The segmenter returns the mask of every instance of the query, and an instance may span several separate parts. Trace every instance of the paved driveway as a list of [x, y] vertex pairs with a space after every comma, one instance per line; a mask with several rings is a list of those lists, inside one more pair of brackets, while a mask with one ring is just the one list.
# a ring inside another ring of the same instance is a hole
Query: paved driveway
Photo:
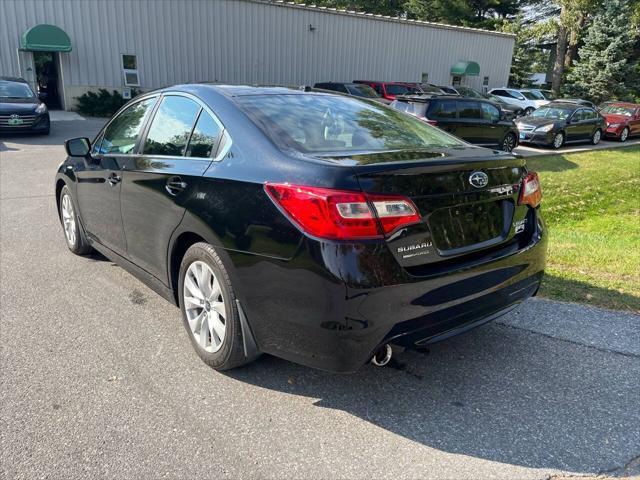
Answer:
[[349, 376], [327, 374], [266, 356], [246, 368], [223, 374], [207, 368], [193, 352], [177, 310], [118, 267], [101, 257], [80, 258], [68, 253], [55, 212], [52, 180], [57, 165], [64, 157], [62, 138], [95, 134], [101, 121], [54, 122], [51, 137], [0, 138], [0, 281], [0, 479], [66, 478], [244, 478], [248, 477], [327, 478], [459, 478], [544, 479], [556, 474], [640, 474], [640, 318], [636, 316], [534, 299], [507, 318], [435, 346], [426, 354], [406, 352], [390, 368], [367, 367]]

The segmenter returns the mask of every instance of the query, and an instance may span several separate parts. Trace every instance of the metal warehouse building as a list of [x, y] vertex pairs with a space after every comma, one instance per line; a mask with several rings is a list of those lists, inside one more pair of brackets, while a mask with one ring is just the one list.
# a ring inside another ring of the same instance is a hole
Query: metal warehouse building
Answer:
[[515, 36], [493, 32], [273, 1], [244, 0], [4, 0], [0, 2], [0, 75], [19, 76], [49, 92], [51, 101], [66, 109], [73, 108], [76, 97], [87, 91], [101, 88], [116, 89], [127, 94], [130, 88], [150, 89], [177, 83], [213, 81], [233, 83], [307, 85], [322, 81], [350, 81], [354, 79], [462, 84], [478, 89], [507, 85]]

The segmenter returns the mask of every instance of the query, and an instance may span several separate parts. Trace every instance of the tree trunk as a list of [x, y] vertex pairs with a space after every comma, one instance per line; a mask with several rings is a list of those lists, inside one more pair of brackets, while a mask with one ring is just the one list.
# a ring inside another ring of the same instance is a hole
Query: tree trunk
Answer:
[[559, 95], [565, 66], [565, 57], [567, 49], [567, 33], [565, 25], [561, 21], [558, 32], [558, 38], [556, 48], [556, 54], [552, 76], [552, 90], [555, 95]]
[[565, 55], [564, 66], [565, 69], [569, 68], [577, 57], [578, 51], [578, 45], [580, 38], [580, 33], [585, 26], [586, 22], [586, 15], [580, 12], [577, 24], [571, 31], [569, 35], [568, 43]]

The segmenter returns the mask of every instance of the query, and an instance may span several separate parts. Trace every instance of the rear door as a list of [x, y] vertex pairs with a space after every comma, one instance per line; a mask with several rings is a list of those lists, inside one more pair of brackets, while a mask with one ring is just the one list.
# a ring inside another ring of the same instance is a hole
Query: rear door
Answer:
[[457, 105], [455, 100], [443, 100], [439, 99], [430, 102], [429, 109], [427, 113], [427, 118], [430, 120], [435, 121], [437, 126], [443, 130], [454, 135], [459, 136], [458, 131], [459, 125]]
[[479, 145], [484, 145], [492, 143], [491, 125], [484, 123], [480, 102], [473, 100], [457, 100], [458, 120], [458, 125], [456, 133], [457, 136], [471, 143]]
[[208, 109], [193, 97], [171, 93], [163, 96], [146, 131], [138, 154], [131, 158], [127, 165], [122, 188], [122, 219], [127, 240], [127, 254], [130, 260], [149, 273], [167, 282], [166, 259], [169, 239], [184, 215], [185, 205], [195, 194], [202, 176], [211, 163], [222, 132], [222, 126]]
[[85, 160], [84, 164], [76, 170], [77, 182], [77, 199], [82, 221], [88, 234], [105, 246], [122, 256], [126, 255], [126, 242], [122, 223], [120, 198], [124, 168], [134, 152], [146, 119], [152, 110], [158, 97], [154, 96], [143, 99], [130, 105], [111, 120], [93, 146], [92, 161]]
[[500, 146], [504, 137], [510, 128], [511, 122], [502, 120], [500, 110], [496, 106], [486, 102], [481, 102], [483, 129], [482, 134], [484, 139], [482, 143], [492, 146]]

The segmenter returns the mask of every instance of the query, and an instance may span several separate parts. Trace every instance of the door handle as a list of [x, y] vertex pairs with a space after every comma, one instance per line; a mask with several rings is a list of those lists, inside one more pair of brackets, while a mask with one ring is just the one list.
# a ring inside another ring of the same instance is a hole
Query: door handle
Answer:
[[168, 193], [172, 195], [176, 195], [183, 191], [187, 188], [187, 183], [182, 180], [179, 176], [173, 176], [168, 179], [165, 187]]
[[108, 182], [113, 186], [120, 182], [122, 177], [114, 173], [111, 173], [107, 179]]

